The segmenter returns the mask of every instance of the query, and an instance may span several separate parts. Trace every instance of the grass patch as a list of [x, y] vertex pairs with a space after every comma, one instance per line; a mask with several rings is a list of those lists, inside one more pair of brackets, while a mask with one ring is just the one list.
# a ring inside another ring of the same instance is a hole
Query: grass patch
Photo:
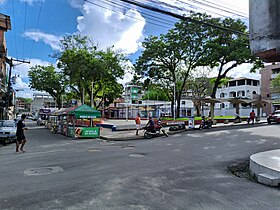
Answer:
[[[215, 116], [214, 119], [215, 120], [221, 119], [224, 120], [228, 120], [235, 119], [235, 116]], [[176, 121], [187, 121], [190, 119], [186, 117], [184, 118], [175, 118]], [[175, 119], [173, 118], [168, 118], [165, 117], [161, 118], [163, 120], [168, 121], [172, 121]], [[200, 120], [203, 118], [201, 117], [195, 117], [194, 120]], [[245, 116], [241, 116], [241, 119], [246, 119], [249, 117]]]

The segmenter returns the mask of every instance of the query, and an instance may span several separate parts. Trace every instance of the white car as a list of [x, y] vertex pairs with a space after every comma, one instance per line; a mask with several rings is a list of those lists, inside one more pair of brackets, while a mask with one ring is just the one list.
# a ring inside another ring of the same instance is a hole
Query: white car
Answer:
[[11, 120], [0, 120], [0, 142], [4, 144], [11, 143], [15, 142], [16, 140], [16, 125], [15, 121]]
[[269, 125], [270, 124], [273, 122], [280, 123], [280, 110], [277, 110], [275, 111], [267, 117], [267, 121]]

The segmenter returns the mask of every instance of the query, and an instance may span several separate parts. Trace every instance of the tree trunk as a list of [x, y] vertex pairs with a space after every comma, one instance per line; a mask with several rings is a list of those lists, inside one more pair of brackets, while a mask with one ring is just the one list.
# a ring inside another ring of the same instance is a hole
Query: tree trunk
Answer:
[[175, 100], [172, 100], [171, 105], [171, 114], [173, 118], [175, 118], [174, 113], [175, 106], [174, 101]]
[[176, 118], [179, 118], [180, 116], [180, 102], [181, 98], [179, 97], [175, 100], [177, 101], [176, 112]]

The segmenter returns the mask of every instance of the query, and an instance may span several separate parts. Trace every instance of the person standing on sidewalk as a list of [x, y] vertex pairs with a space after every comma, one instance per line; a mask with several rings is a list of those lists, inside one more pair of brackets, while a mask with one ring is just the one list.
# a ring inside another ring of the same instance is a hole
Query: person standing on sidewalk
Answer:
[[255, 113], [253, 109], [250, 113], [250, 121], [252, 121], [252, 126], [254, 124], [255, 118]]
[[18, 121], [17, 126], [16, 137], [17, 135], [16, 146], [16, 153], [18, 153], [20, 149], [21, 152], [25, 152], [25, 150], [23, 148], [26, 142], [26, 138], [24, 134], [24, 130], [27, 130], [26, 126], [25, 128], [25, 123], [24, 121], [26, 117], [26, 115], [24, 114], [22, 114], [21, 119]]
[[136, 118], [135, 117], [136, 129], [136, 134], [137, 136], [140, 129], [141, 125], [141, 120], [139, 112]]

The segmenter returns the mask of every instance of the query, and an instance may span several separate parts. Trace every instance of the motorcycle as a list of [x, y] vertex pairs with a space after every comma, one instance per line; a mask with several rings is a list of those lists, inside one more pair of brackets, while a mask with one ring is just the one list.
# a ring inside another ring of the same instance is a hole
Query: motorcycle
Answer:
[[207, 129], [212, 128], [212, 125], [213, 123], [211, 119], [207, 119], [207, 120], [204, 118], [202, 118], [201, 123], [199, 127], [199, 129]]
[[149, 127], [143, 127], [144, 133], [144, 137], [147, 139], [151, 139], [149, 138], [160, 136], [161, 132], [162, 133], [167, 137], [168, 137], [168, 133], [165, 130], [161, 125], [159, 125], [153, 128]]

